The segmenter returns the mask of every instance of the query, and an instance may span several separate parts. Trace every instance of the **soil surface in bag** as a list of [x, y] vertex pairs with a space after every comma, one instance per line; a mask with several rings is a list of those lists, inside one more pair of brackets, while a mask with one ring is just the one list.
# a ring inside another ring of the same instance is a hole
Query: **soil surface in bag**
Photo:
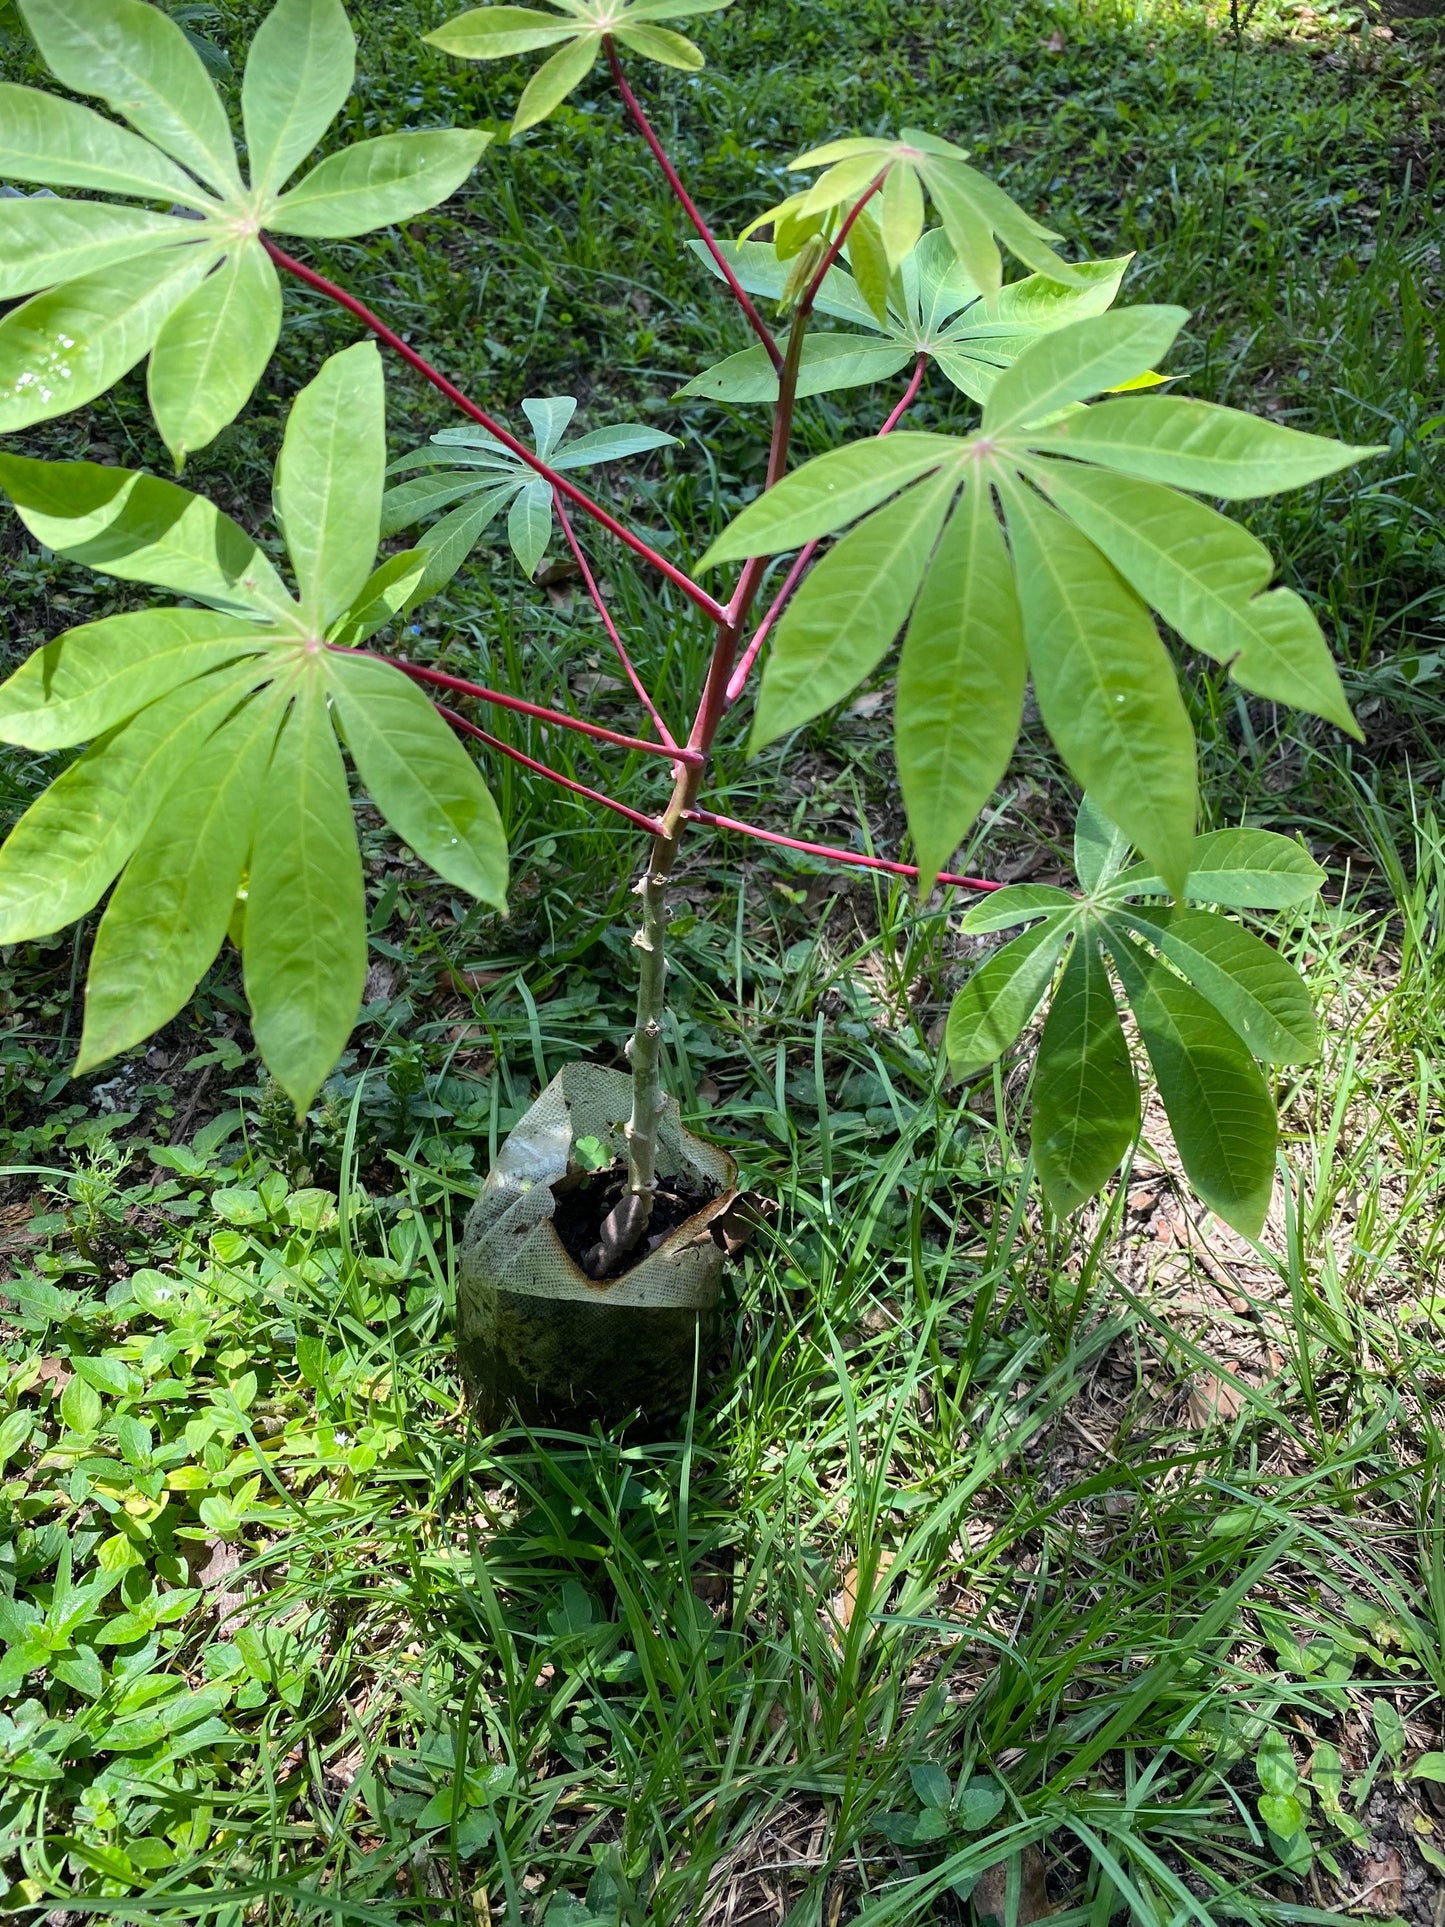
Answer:
[[[603, 1223], [628, 1190], [628, 1169], [620, 1159], [610, 1167], [554, 1184], [553, 1226], [567, 1254], [585, 1271], [589, 1255], [598, 1244]], [[696, 1184], [684, 1175], [660, 1180], [647, 1229], [632, 1250], [621, 1255], [595, 1282], [606, 1283], [626, 1275], [668, 1236], [719, 1195], [718, 1188]]]

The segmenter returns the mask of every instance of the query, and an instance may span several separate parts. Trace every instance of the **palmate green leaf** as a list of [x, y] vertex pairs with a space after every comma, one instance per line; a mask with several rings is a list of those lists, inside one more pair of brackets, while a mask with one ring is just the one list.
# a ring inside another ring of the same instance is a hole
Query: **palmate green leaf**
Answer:
[[217, 671], [200, 682], [184, 684], [142, 710], [129, 724], [100, 740], [63, 772], [23, 815], [0, 848], [0, 943], [19, 942], [54, 933], [92, 908], [134, 850], [171, 782], [204, 749], [208, 736], [266, 670], [253, 661]]
[[486, 130], [426, 130], [381, 136], [349, 146], [326, 158], [277, 202], [268, 219], [267, 227], [279, 234], [331, 238], [349, 237], [410, 219], [450, 197], [470, 173], [494, 136]]
[[779, 242], [788, 225], [841, 217], [880, 175], [884, 177], [884, 221], [891, 219], [890, 261], [899, 265], [892, 249], [916, 244], [922, 223], [921, 184], [927, 186], [957, 258], [976, 289], [986, 297], [998, 294], [1002, 272], [998, 240], [1027, 265], [1063, 284], [1074, 281], [1076, 270], [1044, 244], [1058, 237], [1023, 211], [999, 186], [967, 164], [966, 150], [915, 129], [903, 128], [899, 140], [853, 139], [834, 142], [799, 156], [789, 169], [825, 169], [812, 186], [752, 222], [753, 228], [771, 219]]
[[348, 748], [369, 794], [396, 833], [444, 879], [504, 912], [508, 869], [506, 837], [496, 806], [478, 770], [432, 704], [403, 673], [389, 665], [360, 657], [331, 657], [328, 664], [334, 698]]
[[1098, 807], [1091, 796], [1085, 794], [1076, 816], [1073, 849], [1075, 871], [1086, 892], [1092, 895], [1117, 875], [1129, 853], [1130, 845], [1123, 833]]
[[[1194, 900], [1234, 908], [1281, 910], [1302, 904], [1317, 895], [1327, 875], [1298, 841], [1271, 832], [1244, 827], [1202, 834], [1194, 839], [1184, 896]], [[1119, 895], [1168, 895], [1168, 887], [1142, 864], [1120, 876], [1116, 885]]]
[[1189, 315], [1186, 309], [1168, 306], [1138, 306], [1073, 320], [1051, 331], [1027, 348], [994, 383], [983, 412], [983, 433], [989, 437], [1016, 434], [1021, 428], [1150, 370], [1166, 353]]
[[1031, 491], [1011, 480], [1003, 491], [1031, 672], [1043, 721], [1073, 774], [1178, 894], [1184, 887], [1197, 812], [1197, 780], [1193, 733], [1171, 663], [1146, 609], [1093, 546]]
[[1138, 1082], [1121, 1027], [1113, 989], [1092, 931], [1080, 935], [1056, 991], [1040, 1042], [1033, 1089], [1032, 1150], [1044, 1192], [1056, 1212], [1064, 1216], [1097, 1191], [1118, 1166], [1137, 1133], [1141, 1114]]
[[283, 692], [272, 690], [248, 704], [210, 737], [203, 753], [171, 786], [119, 880], [97, 931], [88, 971], [84, 1028], [74, 1074], [78, 1075], [139, 1043], [181, 1011], [222, 945], [250, 850], [262, 785], [283, 708]]
[[790, 474], [751, 503], [712, 544], [698, 565], [702, 569], [755, 556], [778, 554], [845, 527], [918, 478], [947, 462], [960, 462], [963, 444], [947, 436], [900, 430], [885, 439], [873, 438], [825, 453]]
[[1317, 1024], [1307, 985], [1279, 953], [1240, 926], [1221, 917], [1194, 909], [1130, 910], [1121, 908], [1112, 913], [1115, 922], [1156, 946], [1225, 1019], [1257, 1058], [1270, 1064], [1304, 1064], [1318, 1057]]
[[[381, 136], [333, 154], [285, 195], [278, 192], [344, 101], [354, 69], [354, 40], [340, 0], [278, 0], [258, 31], [242, 92], [254, 182], [243, 185], [228, 117], [185, 30], [148, 0], [26, 0], [22, 12], [46, 61], [65, 84], [100, 96], [139, 131], [135, 134], [88, 110], [27, 88], [0, 86], [0, 176], [173, 203], [171, 215], [86, 202], [5, 205], [0, 213], [0, 300], [37, 290], [26, 304], [0, 320], [0, 435], [83, 406], [152, 353], [151, 391], [161, 428], [178, 462], [234, 418], [268, 360], [280, 301], [273, 271], [260, 252], [259, 230], [335, 237], [414, 217], [454, 191], [492, 137], [486, 130], [439, 130]], [[173, 218], [178, 208], [193, 210], [200, 220]], [[225, 257], [227, 266], [198, 286]]]
[[1026, 668], [1022, 626], [1011, 564], [986, 483], [969, 484], [944, 531], [905, 636], [897, 683], [895, 732], [898, 775], [918, 859], [920, 894], [925, 894], [1003, 775], [1021, 724]]
[[296, 575], [303, 616], [321, 632], [350, 607], [369, 577], [378, 542], [385, 467], [385, 404], [383, 371], [375, 343], [366, 340], [330, 357], [293, 402], [276, 471], [276, 507]]
[[493, 60], [542, 49], [555, 49], [529, 81], [516, 108], [511, 131], [515, 136], [545, 118], [575, 89], [599, 58], [605, 35], [612, 35], [623, 49], [660, 64], [690, 72], [703, 66], [702, 52], [682, 35], [653, 22], [690, 17], [720, 9], [728, 0], [636, 0], [628, 7], [613, 0], [556, 0], [558, 13], [511, 5], [474, 7], [423, 37], [431, 44], [462, 59]]
[[[891, 340], [876, 340], [845, 334], [810, 334], [804, 341], [796, 391], [800, 398], [868, 384], [893, 377], [914, 359], [914, 351]], [[734, 404], [771, 403], [778, 399], [779, 377], [762, 345], [729, 356], [676, 391], [673, 399], [701, 396]]]
[[[132, 260], [115, 263], [35, 295], [0, 319], [0, 434], [12, 432], [78, 409], [113, 385], [148, 353], [168, 315], [217, 260], [217, 249], [201, 244], [147, 252]], [[184, 223], [200, 236], [206, 232], [193, 223]]]
[[777, 628], [763, 676], [750, 743], [752, 752], [812, 719], [847, 695], [876, 667], [909, 616], [957, 485], [956, 475], [950, 471], [912, 489], [874, 513], [842, 539], [805, 577]]
[[0, 740], [43, 752], [94, 740], [170, 690], [230, 660], [268, 647], [265, 631], [241, 628], [235, 617], [203, 610], [161, 608], [115, 615], [68, 631], [36, 650], [0, 688]]
[[944, 1046], [951, 1074], [957, 1079], [966, 1078], [989, 1066], [1016, 1041], [1044, 995], [1073, 927], [1071, 913], [1055, 913], [993, 953], [968, 980], [953, 1001], [947, 1021]]
[[33, 88], [0, 82], [0, 177], [52, 188], [67, 187], [176, 204], [200, 210], [210, 205], [192, 178], [148, 142], [92, 110]]
[[1179, 397], [1153, 395], [1110, 399], [1028, 435], [1028, 445], [1219, 499], [1247, 500], [1299, 487], [1334, 473], [1370, 455], [1386, 452], [1382, 447], [1353, 446], [1292, 430], [1237, 410]]
[[278, 189], [317, 144], [351, 92], [355, 67], [355, 38], [340, 0], [279, 0], [258, 29], [249, 50], [242, 87], [242, 108], [252, 185], [265, 191]]
[[1168, 487], [1072, 463], [1053, 461], [1031, 465], [1029, 473], [1151, 606], [1193, 647], [1228, 665], [1232, 679], [1246, 689], [1321, 715], [1360, 739], [1322, 631], [1306, 604], [1287, 588], [1260, 595], [1275, 569], [1268, 551], [1238, 524]]
[[0, 199], [0, 300], [8, 301], [166, 246], [195, 241], [195, 223], [175, 217], [139, 209], [37, 195]]
[[168, 316], [152, 349], [148, 372], [148, 395], [156, 423], [179, 471], [189, 451], [205, 446], [240, 413], [270, 359], [280, 334], [283, 298], [275, 268], [259, 242], [250, 241], [237, 249]]
[[1185, 1173], [1203, 1202], [1232, 1227], [1251, 1239], [1261, 1231], [1272, 1194], [1277, 1129], [1274, 1100], [1248, 1048], [1221, 1015], [1188, 984], [1122, 934], [1107, 929], [1109, 948], [1151, 1063]]
[[16, 0], [23, 19], [51, 72], [73, 92], [100, 97], [136, 130], [221, 193], [240, 192], [241, 183], [227, 114], [199, 57], [179, 25], [146, 0]]
[[968, 935], [997, 932], [1061, 911], [1073, 911], [1078, 901], [1069, 892], [1053, 885], [1033, 884], [1015, 884], [991, 891], [977, 900], [965, 914], [960, 927]]
[[0, 454], [0, 482], [32, 536], [59, 554], [110, 575], [174, 591], [239, 614], [291, 622], [296, 610], [273, 566], [245, 531], [205, 499], [151, 475], [88, 463], [50, 463]]
[[256, 1042], [265, 1064], [302, 1115], [340, 1054], [359, 1010], [366, 969], [365, 895], [359, 850], [344, 767], [327, 709], [325, 678], [314, 673], [304, 676], [282, 728], [265, 780], [250, 868], [244, 934], [244, 976]]

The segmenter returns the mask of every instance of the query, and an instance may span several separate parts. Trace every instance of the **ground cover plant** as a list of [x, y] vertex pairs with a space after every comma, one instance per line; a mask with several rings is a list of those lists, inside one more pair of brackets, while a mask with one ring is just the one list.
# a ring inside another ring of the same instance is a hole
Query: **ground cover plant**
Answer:
[[[918, 1916], [1059, 1904], [1296, 1918], [1301, 1907], [1428, 1915], [1439, 1610], [1431, 1605], [1435, 1230], [1438, 848], [1427, 802], [1432, 782], [1431, 340], [1408, 296], [1439, 272], [1417, 210], [1390, 206], [1430, 110], [1428, 49], [1271, 22], [1242, 48], [1240, 92], [1261, 147], [1230, 190], [1261, 223], [1219, 219], [1231, 53], [1184, 24], [1030, 16], [988, 30], [986, 59], [947, 71], [966, 97], [1012, 64], [1029, 74], [1019, 112], [1069, 150], [1081, 91], [1124, 116], [1137, 87], [1198, 141], [1198, 177], [1143, 172], [1182, 293], [1197, 234], [1222, 283], [1191, 347], [1203, 394], [1249, 380], [1310, 428], [1398, 445], [1387, 483], [1357, 499], [1325, 491], [1257, 530], [1319, 583], [1369, 740], [1366, 762], [1189, 672], [1184, 689], [1203, 748], [1210, 824], [1302, 829], [1332, 878], [1318, 914], [1268, 913], [1257, 925], [1302, 966], [1322, 1013], [1324, 1062], [1289, 1073], [1282, 1119], [1294, 1177], [1260, 1253], [1197, 1225], [1174, 1197], [1156, 1114], [1132, 1180], [1079, 1246], [1058, 1241], [1017, 1193], [1025, 1150], [1016, 1073], [936, 1108], [938, 1022], [977, 954], [942, 909], [788, 856], [684, 865], [668, 1080], [784, 1202], [790, 1240], [747, 1261], [726, 1388], [682, 1450], [574, 1442], [504, 1454], [467, 1435], [447, 1361], [452, 1215], [518, 1108], [580, 1041], [604, 1053], [624, 1026], [617, 962], [629, 876], [582, 811], [519, 773], [495, 784], [521, 886], [507, 927], [434, 884], [362, 816], [371, 939], [366, 1025], [299, 1137], [258, 1070], [228, 968], [154, 1048], [43, 1098], [81, 1027], [66, 998], [86, 958], [71, 938], [12, 951], [14, 1161], [73, 1169], [14, 1181], [17, 1284], [7, 1401], [32, 1421], [9, 1465], [19, 1601], [51, 1611], [67, 1521], [81, 1584], [134, 1548], [142, 1563], [81, 1627], [157, 1619], [122, 1658], [171, 1739], [60, 1679], [36, 1695], [53, 1726], [14, 1738], [13, 1904], [163, 1914], [214, 1919], [220, 1893], [278, 1916], [716, 1918]], [[656, 420], [707, 448], [736, 497], [756, 481], [749, 430], [657, 408], [715, 333], [666, 206], [632, 165], [599, 92], [566, 127], [566, 163], [591, 189], [548, 299], [586, 348], [538, 336], [508, 395], [579, 393], [591, 421]], [[624, 708], [580, 579], [559, 572], [538, 612], [489, 557], [452, 598], [417, 610], [417, 654], [465, 677]], [[867, 697], [801, 744], [807, 823], [725, 745], [728, 813], [848, 844], [864, 797], [894, 839], [891, 766]], [[1066, 884], [1073, 815], [1031, 721], [1004, 799], [966, 867]], [[259, 528], [286, 404], [318, 365], [308, 341], [219, 454], [192, 456], [186, 479]], [[774, 15], [751, 25], [778, 78], [706, 81], [709, 122], [783, 115], [801, 150], [834, 120], [781, 59]], [[100, 579], [21, 546], [11, 622], [49, 629], [126, 607]], [[28, 451], [159, 466], [140, 391], [28, 441]], [[503, 202], [451, 214], [524, 258], [559, 189], [546, 158], [517, 149]], [[919, 120], [946, 58], [921, 16], [905, 60], [867, 19], [827, 53], [845, 77], [867, 49]], [[449, 367], [508, 366], [495, 303], [428, 323]], [[708, 182], [739, 228], [771, 193], [744, 137]], [[470, 121], [510, 112], [526, 80], [437, 64], [435, 87], [466, 87]], [[368, 255], [415, 317], [431, 254], [403, 234]], [[643, 205], [654, 244], [646, 313], [607, 279]], [[1319, 342], [1323, 249], [1289, 252], [1318, 220], [1334, 224], [1335, 341]], [[595, 784], [595, 768], [519, 717], [510, 742]], [[657, 524], [659, 453], [613, 486]], [[678, 703], [700, 671], [659, 626], [656, 655]], [[141, 1509], [144, 1452], [168, 1459], [156, 1519]], [[56, 765], [41, 754], [6, 766], [17, 801]], [[240, 61], [247, 36], [218, 16], [189, 22]], [[839, 21], [793, 11], [804, 62]], [[413, 391], [404, 449], [445, 425]], [[606, 391], [588, 383], [601, 339], [625, 343]], [[371, 73], [395, 73], [388, 23], [372, 23]], [[617, 602], [641, 624], [650, 605], [611, 564]], [[1016, 162], [1037, 196], [1053, 165], [1049, 146]], [[1128, 202], [1117, 246], [1161, 237]], [[1386, 207], [1373, 256], [1349, 210]], [[921, 424], [947, 421], [947, 391], [930, 380]], [[387, 97], [347, 137], [399, 124]], [[1080, 190], [1118, 207], [1115, 166]], [[646, 811], [640, 753], [621, 796]], [[310, 341], [346, 344], [308, 307]], [[227, 1620], [209, 1679], [198, 1656]]]

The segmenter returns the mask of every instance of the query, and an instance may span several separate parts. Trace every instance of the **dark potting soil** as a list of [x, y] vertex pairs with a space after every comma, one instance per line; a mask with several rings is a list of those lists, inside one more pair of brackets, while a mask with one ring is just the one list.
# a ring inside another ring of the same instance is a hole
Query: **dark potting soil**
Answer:
[[[554, 1226], [566, 1251], [585, 1272], [587, 1257], [599, 1243], [603, 1222], [626, 1193], [628, 1177], [626, 1163], [620, 1160], [612, 1166], [554, 1186]], [[646, 1232], [633, 1249], [623, 1255], [595, 1282], [604, 1282], [624, 1276], [654, 1250], [659, 1243], [719, 1195], [717, 1189], [674, 1177], [660, 1182]]]

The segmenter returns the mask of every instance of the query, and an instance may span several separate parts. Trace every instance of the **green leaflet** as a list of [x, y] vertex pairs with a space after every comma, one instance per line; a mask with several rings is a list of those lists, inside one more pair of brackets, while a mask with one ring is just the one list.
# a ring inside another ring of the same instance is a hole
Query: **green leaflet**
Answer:
[[576, 438], [547, 456], [551, 466], [560, 471], [593, 465], [664, 447], [679, 445], [677, 437], [639, 424], [618, 424], [598, 429]]
[[700, 50], [684, 36], [665, 28], [643, 25], [618, 29], [617, 40], [630, 50], [658, 63], [684, 71], [697, 72], [706, 64]]
[[348, 609], [370, 575], [378, 542], [385, 466], [384, 381], [376, 344], [365, 340], [329, 358], [293, 402], [276, 471], [276, 507], [296, 575], [303, 616], [321, 632]]
[[493, 799], [474, 763], [433, 705], [403, 673], [389, 665], [359, 657], [331, 657], [327, 665], [345, 739], [366, 788], [394, 831], [443, 878], [504, 912], [508, 869], [506, 837]]
[[1258, 1059], [1271, 1064], [1312, 1063], [1318, 1056], [1317, 1022], [1308, 989], [1296, 971], [1274, 949], [1241, 927], [1217, 915], [1192, 909], [1132, 910], [1122, 908], [1114, 912], [1114, 920], [1156, 946], [1226, 1020]]
[[276, 270], [259, 242], [251, 241], [238, 248], [170, 314], [154, 344], [148, 370], [148, 393], [154, 418], [179, 471], [189, 451], [207, 445], [244, 407], [274, 350], [281, 326], [282, 298]]
[[[799, 398], [890, 379], [913, 359], [913, 351], [892, 341], [841, 334], [809, 334], [804, 343], [797, 390]], [[697, 395], [734, 404], [777, 401], [780, 381], [764, 348], [759, 345], [726, 358], [676, 391], [674, 399]]]
[[952, 1075], [958, 1079], [969, 1077], [991, 1064], [1014, 1043], [1042, 998], [1073, 927], [1070, 915], [1058, 912], [994, 952], [970, 977], [953, 1001], [946, 1025], [945, 1050]]
[[842, 528], [931, 470], [960, 458], [962, 444], [950, 437], [900, 430], [885, 439], [873, 438], [825, 453], [790, 474], [744, 509], [700, 559], [699, 570], [754, 556], [778, 554]]
[[250, 869], [244, 940], [244, 975], [257, 1045], [268, 1067], [302, 1115], [343, 1048], [359, 1009], [366, 968], [365, 900], [361, 865], [344, 766], [327, 711], [325, 679], [313, 672], [304, 677], [281, 731], [264, 784]]
[[1078, 901], [1069, 892], [1053, 885], [1033, 884], [1015, 884], [992, 891], [980, 897], [967, 911], [960, 926], [965, 933], [972, 935], [996, 932], [1061, 911], [1071, 911]]
[[1063, 285], [1046, 275], [1036, 274], [1004, 286], [996, 297], [984, 305], [982, 320], [1010, 324], [1024, 328], [1052, 328], [1068, 321], [1107, 311], [1116, 297], [1124, 275], [1133, 258], [1132, 254], [1111, 259], [1073, 264], [1073, 282]]
[[1104, 400], [1077, 415], [1029, 434], [1030, 447], [1058, 452], [1130, 474], [1229, 501], [1251, 499], [1306, 485], [1371, 455], [1386, 452], [1382, 447], [1352, 446], [1292, 430], [1237, 410], [1179, 397], [1148, 395]]
[[29, 87], [0, 82], [0, 177], [54, 188], [65, 187], [174, 203], [198, 209], [212, 205], [188, 175], [147, 142], [92, 110]]
[[19, 10], [48, 67], [73, 92], [99, 97], [140, 133], [219, 191], [240, 193], [241, 184], [227, 115], [200, 59], [180, 27], [158, 8], [135, 0], [18, 0]]
[[518, 561], [529, 580], [535, 576], [551, 537], [553, 506], [551, 485], [539, 477], [526, 482], [513, 499], [508, 517], [508, 539]]
[[1172, 666], [1145, 608], [1087, 540], [1023, 485], [1011, 481], [1003, 491], [1031, 671], [1043, 721], [1073, 773], [1178, 894], [1184, 887], [1197, 810], [1197, 783], [1193, 734]]
[[1256, 1237], [1262, 1228], [1272, 1192], [1277, 1126], [1272, 1096], [1249, 1051], [1224, 1018], [1164, 964], [1107, 930], [1112, 958], [1130, 1002], [1155, 1075], [1185, 1173], [1205, 1205], [1246, 1237]]
[[50, 463], [0, 454], [0, 481], [30, 533], [57, 553], [117, 578], [145, 582], [244, 614], [281, 617], [289, 628], [297, 611], [271, 564], [248, 535], [204, 498], [149, 475], [88, 463]]
[[92, 908], [135, 848], [177, 772], [193, 760], [227, 712], [266, 671], [253, 662], [222, 670], [199, 684], [185, 684], [144, 709], [125, 727], [101, 740], [62, 773], [20, 819], [0, 849], [0, 943], [21, 942], [52, 933]]
[[896, 273], [921, 239], [924, 222], [924, 203], [921, 183], [915, 170], [894, 167], [887, 174], [881, 196], [882, 208], [879, 226], [888, 270]]
[[412, 601], [423, 599], [418, 592], [427, 567], [426, 551], [416, 548], [393, 555], [375, 569], [346, 614], [329, 632], [328, 640], [353, 649], [390, 621]]
[[172, 216], [94, 202], [25, 196], [0, 200], [0, 300], [11, 300], [172, 244], [195, 241], [195, 224]]
[[1275, 570], [1269, 552], [1238, 524], [1173, 489], [1078, 464], [1053, 461], [1031, 465], [1029, 473], [1130, 583], [1191, 646], [1228, 665], [1232, 678], [1247, 689], [1322, 715], [1358, 738], [1363, 734], [1351, 714], [1325, 639], [1308, 607], [1289, 589], [1260, 595]]
[[570, 396], [524, 397], [521, 406], [532, 429], [536, 451], [540, 459], [548, 459], [576, 413], [577, 400]]
[[210, 611], [161, 608], [113, 616], [70, 630], [35, 651], [0, 688], [0, 740], [37, 750], [51, 750], [93, 740], [181, 684], [233, 658], [268, 646], [265, 631], [240, 629], [235, 618]]
[[[848, 237], [848, 259], [858, 291], [867, 305], [871, 317], [880, 327], [887, 329], [889, 320], [888, 297], [892, 273], [884, 238], [869, 209], [865, 208], [855, 220]], [[806, 358], [807, 344], [805, 339], [803, 352]]]
[[317, 144], [351, 92], [355, 66], [355, 38], [340, 0], [279, 0], [255, 33], [247, 58], [242, 91], [242, 108], [252, 186], [276, 191]]
[[1121, 1026], [1113, 990], [1093, 932], [1086, 931], [1075, 945], [1053, 1000], [1040, 1042], [1033, 1089], [1032, 1144], [1034, 1159], [1046, 1195], [1055, 1211], [1064, 1216], [1097, 1191], [1117, 1167], [1138, 1131], [1140, 1115], [1138, 1082]]
[[426, 569], [411, 599], [412, 607], [432, 595], [456, 574], [482, 535], [514, 494], [518, 484], [511, 483], [486, 490], [436, 522], [418, 540], [417, 547], [428, 556]]
[[181, 1010], [221, 947], [249, 852], [261, 786], [282, 710], [282, 692], [272, 690], [246, 706], [209, 738], [203, 755], [175, 781], [122, 874], [97, 931], [88, 971], [84, 1030], [74, 1071], [78, 1075], [142, 1041]]
[[920, 894], [926, 894], [1006, 769], [1021, 721], [1026, 669], [1022, 624], [1011, 564], [986, 482], [968, 485], [944, 532], [912, 616], [902, 650], [895, 707], [895, 736], [899, 779], [918, 858]]
[[571, 38], [578, 31], [574, 22], [540, 11], [517, 6], [488, 6], [468, 10], [422, 38], [456, 57], [479, 60], [508, 58]]
[[0, 319], [0, 433], [8, 433], [77, 409], [115, 383], [148, 352], [169, 313], [201, 279], [217, 257], [215, 248], [204, 243], [205, 230], [190, 222], [202, 244], [153, 252], [94, 271], [33, 297]]
[[387, 224], [408, 220], [449, 198], [467, 177], [493, 137], [487, 131], [425, 130], [382, 136], [347, 147], [325, 159], [276, 204], [267, 224], [272, 231], [288, 235], [336, 238], [358, 235]]
[[1117, 875], [1129, 853], [1130, 845], [1120, 829], [1104, 815], [1087, 793], [1082, 800], [1076, 817], [1073, 849], [1075, 870], [1086, 892], [1092, 895]]
[[804, 579], [777, 628], [761, 684], [749, 750], [754, 752], [821, 713], [852, 691], [879, 662], [908, 618], [958, 482], [952, 470], [912, 489], [868, 517], [841, 540]]
[[983, 433], [987, 436], [1014, 434], [1029, 422], [1039, 420], [1145, 372], [1168, 351], [1189, 313], [1185, 309], [1168, 306], [1140, 306], [1075, 320], [1048, 333], [1025, 350], [999, 378], [991, 390], [983, 413]]
[[[1317, 896], [1326, 874], [1296, 840], [1263, 830], [1236, 828], [1203, 834], [1195, 838], [1184, 895], [1192, 899], [1234, 908], [1287, 909]], [[1141, 864], [1118, 878], [1119, 894], [1167, 894], [1167, 887]]]
[[515, 136], [544, 120], [575, 89], [591, 70], [600, 53], [600, 36], [584, 34], [552, 55], [534, 74], [525, 88], [515, 111], [511, 132]]
[[445, 471], [424, 476], [386, 491], [383, 499], [380, 528], [382, 537], [388, 537], [465, 497], [470, 497], [486, 486], [485, 481], [474, 475], [458, 475], [456, 471]]

